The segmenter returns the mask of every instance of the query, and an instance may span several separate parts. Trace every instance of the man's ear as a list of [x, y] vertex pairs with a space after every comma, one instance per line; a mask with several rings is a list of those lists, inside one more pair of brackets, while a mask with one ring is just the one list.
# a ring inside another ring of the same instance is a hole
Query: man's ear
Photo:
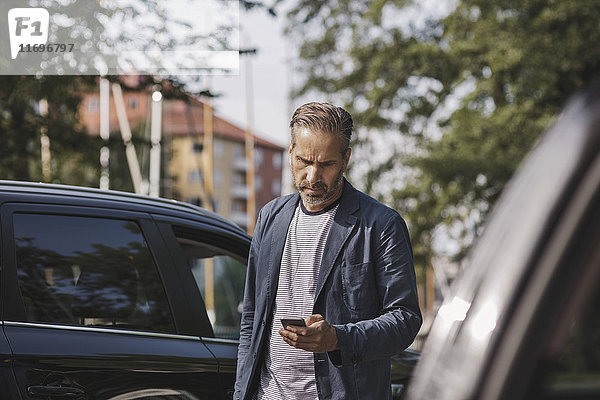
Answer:
[[292, 154], [293, 146], [294, 145], [290, 144], [288, 150], [288, 161], [291, 168], [292, 164], [292, 158], [291, 160]]

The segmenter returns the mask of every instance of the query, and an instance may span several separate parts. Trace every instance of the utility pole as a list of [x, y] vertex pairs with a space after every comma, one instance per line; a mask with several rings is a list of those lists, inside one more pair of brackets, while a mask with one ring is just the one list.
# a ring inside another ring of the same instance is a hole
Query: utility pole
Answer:
[[125, 147], [126, 158], [132, 179], [135, 193], [140, 194], [145, 194], [142, 188], [142, 176], [140, 167], [132, 140], [132, 135], [127, 116], [121, 87], [119, 83], [112, 83], [112, 90], [119, 122], [121, 134]]
[[[213, 112], [211, 103], [210, 86], [207, 89], [207, 95], [203, 101], [203, 167], [204, 187], [207, 201], [203, 206], [210, 211], [214, 211], [213, 206], [213, 137]], [[213, 258], [206, 258], [204, 261], [205, 287], [205, 304], [209, 318], [213, 324], [216, 320], [215, 304], [214, 293], [214, 265]]]
[[208, 199], [207, 204], [202, 205], [208, 210], [213, 211], [213, 193], [214, 189], [213, 178], [213, 135], [213, 113], [210, 96], [206, 96], [203, 102], [203, 123], [204, 127], [203, 144], [203, 155], [204, 167], [203, 165], [204, 172], [203, 174], [205, 191], [207, 199]]
[[155, 197], [159, 197], [160, 191], [160, 170], [161, 148], [160, 144], [162, 132], [162, 95], [160, 91], [157, 90], [152, 93], [151, 122], [151, 141], [150, 160], [149, 183], [149, 195]]
[[[251, 58], [246, 58], [245, 66], [246, 96], [246, 108], [247, 120], [245, 134], [245, 149], [247, 164], [246, 174], [247, 196], [247, 233], [253, 235], [256, 219], [256, 199], [255, 176], [254, 139], [252, 132], [254, 110], [253, 109], [253, 80]], [[238, 50], [240, 55], [255, 55], [257, 51], [255, 48], [253, 49]]]

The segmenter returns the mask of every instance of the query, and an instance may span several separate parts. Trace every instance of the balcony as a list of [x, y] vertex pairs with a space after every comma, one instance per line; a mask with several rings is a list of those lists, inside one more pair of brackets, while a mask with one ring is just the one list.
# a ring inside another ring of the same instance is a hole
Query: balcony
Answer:
[[247, 160], [245, 157], [241, 157], [239, 158], [235, 158], [233, 165], [234, 170], [239, 171], [246, 171], [247, 169]]
[[248, 195], [248, 190], [246, 186], [245, 185], [237, 184], [233, 184], [231, 188], [231, 194], [232, 198], [237, 199], [247, 199]]
[[229, 217], [230, 220], [237, 224], [241, 226], [246, 227], [248, 223], [248, 214], [244, 212], [234, 212], [232, 211]]

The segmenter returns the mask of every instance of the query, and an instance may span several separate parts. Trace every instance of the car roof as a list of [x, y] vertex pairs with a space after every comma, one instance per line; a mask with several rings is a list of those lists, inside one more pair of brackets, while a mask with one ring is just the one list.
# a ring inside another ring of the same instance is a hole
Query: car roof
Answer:
[[17, 198], [25, 195], [28, 199], [32, 195], [37, 195], [69, 198], [84, 201], [104, 202], [115, 204], [124, 209], [151, 212], [157, 214], [185, 214], [186, 217], [199, 220], [209, 220], [242, 236], [249, 237], [241, 227], [221, 216], [198, 206], [183, 202], [163, 198], [146, 196], [128, 192], [112, 190], [103, 190], [95, 188], [67, 185], [20, 181], [0, 180], [0, 203], [5, 202], [1, 195], [9, 193]]

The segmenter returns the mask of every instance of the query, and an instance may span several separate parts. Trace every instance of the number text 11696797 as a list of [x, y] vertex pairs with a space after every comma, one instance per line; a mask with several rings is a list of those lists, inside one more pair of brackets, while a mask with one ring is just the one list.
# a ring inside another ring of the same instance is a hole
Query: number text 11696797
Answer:
[[56, 43], [54, 44], [36, 44], [32, 45], [28, 44], [25, 45], [21, 44], [19, 46], [19, 51], [22, 52], [56, 52], [54, 53], [63, 52], [72, 52], [75, 45], [72, 43], [64, 44], [66, 43]]

